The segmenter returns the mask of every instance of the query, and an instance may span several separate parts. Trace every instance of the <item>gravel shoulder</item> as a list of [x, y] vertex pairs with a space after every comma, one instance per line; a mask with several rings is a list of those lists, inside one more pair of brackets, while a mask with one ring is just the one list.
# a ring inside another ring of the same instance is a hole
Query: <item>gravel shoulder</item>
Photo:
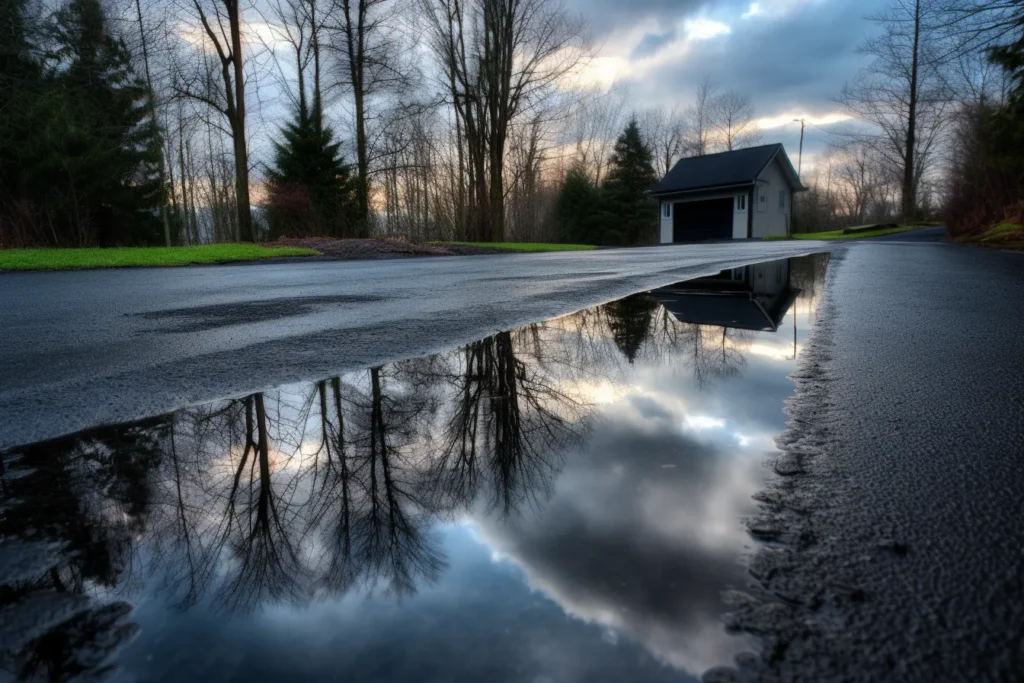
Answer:
[[1024, 261], [1020, 255], [945, 245], [859, 245], [834, 259], [818, 323], [796, 378], [797, 390], [788, 407], [791, 428], [778, 441], [784, 454], [775, 464], [776, 482], [760, 494], [762, 513], [749, 523], [752, 536], [762, 544], [750, 561], [754, 592], [727, 596], [736, 607], [730, 627], [764, 637], [762, 656], [741, 661], [738, 669], [709, 671], [705, 680], [814, 681], [1016, 681], [1024, 668], [1024, 524], [1024, 458], [1024, 366], [1021, 362], [1024, 325]]

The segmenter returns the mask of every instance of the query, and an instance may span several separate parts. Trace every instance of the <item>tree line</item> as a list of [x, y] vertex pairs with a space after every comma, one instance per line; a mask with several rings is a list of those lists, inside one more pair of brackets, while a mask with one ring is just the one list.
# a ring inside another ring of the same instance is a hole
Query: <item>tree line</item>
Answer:
[[1019, 2], [990, 2], [978, 0], [894, 0], [886, 9], [870, 18], [879, 31], [860, 46], [868, 61], [855, 80], [845, 85], [834, 100], [856, 123], [828, 132], [812, 126], [811, 134], [826, 133], [827, 150], [803, 181], [811, 190], [798, 196], [793, 210], [796, 230], [813, 231], [844, 227], [853, 223], [898, 220], [943, 220], [952, 234], [980, 231], [1003, 219], [1021, 222], [1021, 189], [1024, 185], [1024, 150], [1021, 146], [1021, 56], [1024, 45], [1024, 9]]
[[[279, 0], [250, 4], [242, 0], [60, 0], [57, 6], [39, 0], [14, 0], [4, 5], [0, 29], [0, 146], [8, 163], [0, 176], [0, 246], [166, 244], [272, 240], [280, 237], [402, 235], [413, 239], [532, 240], [572, 239], [602, 243], [641, 243], [653, 235], [639, 224], [654, 213], [642, 193], [678, 156], [740, 145], [754, 133], [749, 99], [705, 81], [692, 110], [627, 110], [623, 91], [602, 92], [572, 85], [593, 51], [584, 22], [553, 0], [421, 0], [412, 4], [389, 0]], [[559, 218], [559, 195], [568, 173], [585, 174], [596, 192], [607, 195], [595, 217]], [[596, 220], [611, 227], [580, 233], [580, 227]], [[622, 133], [633, 151], [612, 149]]]
[[[655, 240], [656, 209], [645, 193], [679, 158], [755, 145], [761, 138], [750, 98], [705, 79], [699, 83], [688, 107], [636, 108], [623, 87], [603, 90], [579, 86], [576, 79], [595, 52], [583, 21], [552, 0], [225, 0], [10, 0], [0, 13], [0, 246], [52, 245], [189, 244], [311, 236], [590, 242], [598, 244], [641, 244]], [[1020, 4], [968, 0], [896, 0], [875, 19], [881, 30], [863, 45], [868, 66], [836, 96], [836, 103], [858, 123], [825, 132], [829, 150], [807, 174], [793, 213], [797, 229], [812, 230], [896, 217], [918, 220], [947, 212], [952, 224], [975, 227], [998, 219], [1019, 201]]]

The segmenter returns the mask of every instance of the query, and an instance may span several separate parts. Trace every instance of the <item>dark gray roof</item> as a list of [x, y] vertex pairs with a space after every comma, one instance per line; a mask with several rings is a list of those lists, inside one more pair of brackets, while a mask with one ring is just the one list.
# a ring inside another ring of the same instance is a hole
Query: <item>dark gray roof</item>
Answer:
[[658, 301], [680, 322], [757, 331], [775, 331], [800, 292], [787, 287], [779, 296], [769, 299], [742, 293], [709, 293], [677, 291], [667, 288], [652, 292], [653, 297]]
[[666, 308], [679, 322], [758, 331], [775, 331], [777, 325], [759, 302], [749, 296], [718, 296], [703, 294], [681, 294], [661, 302]]
[[[785, 153], [780, 143], [681, 159], [652, 190], [652, 194], [663, 194], [751, 184], [778, 152]], [[799, 187], [799, 181], [794, 177], [794, 186]]]

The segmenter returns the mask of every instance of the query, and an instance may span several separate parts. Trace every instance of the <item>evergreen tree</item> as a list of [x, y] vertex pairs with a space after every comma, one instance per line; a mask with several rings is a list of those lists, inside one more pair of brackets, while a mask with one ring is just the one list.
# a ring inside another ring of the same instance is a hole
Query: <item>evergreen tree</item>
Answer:
[[282, 141], [275, 143], [275, 164], [269, 173], [270, 185], [269, 217], [272, 237], [319, 235], [347, 237], [353, 222], [355, 202], [354, 187], [349, 170], [339, 152], [341, 142], [335, 141], [333, 130], [322, 125], [322, 118], [316, 104], [311, 112], [302, 98], [297, 108], [294, 119], [281, 129]]
[[657, 204], [648, 194], [658, 180], [652, 164], [652, 153], [643, 140], [636, 119], [633, 117], [617, 141], [610, 162], [609, 172], [603, 186], [606, 209], [611, 216], [604, 232], [604, 244], [637, 244], [652, 243], [656, 232], [658, 212]]
[[[165, 192], [158, 178], [163, 148], [149, 112], [145, 88], [133, 70], [125, 43], [109, 35], [100, 0], [71, 0], [55, 14], [48, 28], [48, 43], [51, 47], [24, 96], [11, 107], [21, 137], [4, 139], [4, 158], [17, 173], [3, 189], [5, 208], [20, 207], [17, 241], [73, 246], [159, 243], [162, 230], [156, 213]], [[0, 220], [14, 223], [8, 210]]]
[[560, 228], [560, 237], [565, 243], [599, 244], [603, 243], [603, 232], [604, 228], [601, 191], [589, 178], [584, 170], [577, 165], [569, 169], [556, 200], [555, 211], [556, 219]]
[[29, 36], [31, 30], [26, 15], [26, 0], [6, 0], [0, 3], [0, 248], [17, 244], [14, 224], [17, 213], [15, 199], [21, 171], [18, 156], [14, 153], [33, 132], [33, 123], [28, 113], [32, 99], [38, 95], [36, 86], [40, 77], [40, 69]]
[[651, 324], [658, 304], [645, 294], [637, 294], [606, 304], [603, 308], [609, 329], [616, 345], [630, 364], [634, 363], [640, 349], [651, 333]]

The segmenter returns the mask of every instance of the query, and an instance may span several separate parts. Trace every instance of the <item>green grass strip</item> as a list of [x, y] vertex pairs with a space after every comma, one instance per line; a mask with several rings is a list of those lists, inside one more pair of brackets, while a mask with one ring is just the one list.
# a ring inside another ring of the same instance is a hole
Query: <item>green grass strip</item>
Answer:
[[0, 251], [0, 270], [56, 270], [116, 267], [182, 266], [191, 264], [218, 263], [288, 256], [307, 256], [319, 254], [316, 250], [292, 247], [267, 247], [254, 244], [229, 244], [171, 247], [70, 248], [10, 249]]

